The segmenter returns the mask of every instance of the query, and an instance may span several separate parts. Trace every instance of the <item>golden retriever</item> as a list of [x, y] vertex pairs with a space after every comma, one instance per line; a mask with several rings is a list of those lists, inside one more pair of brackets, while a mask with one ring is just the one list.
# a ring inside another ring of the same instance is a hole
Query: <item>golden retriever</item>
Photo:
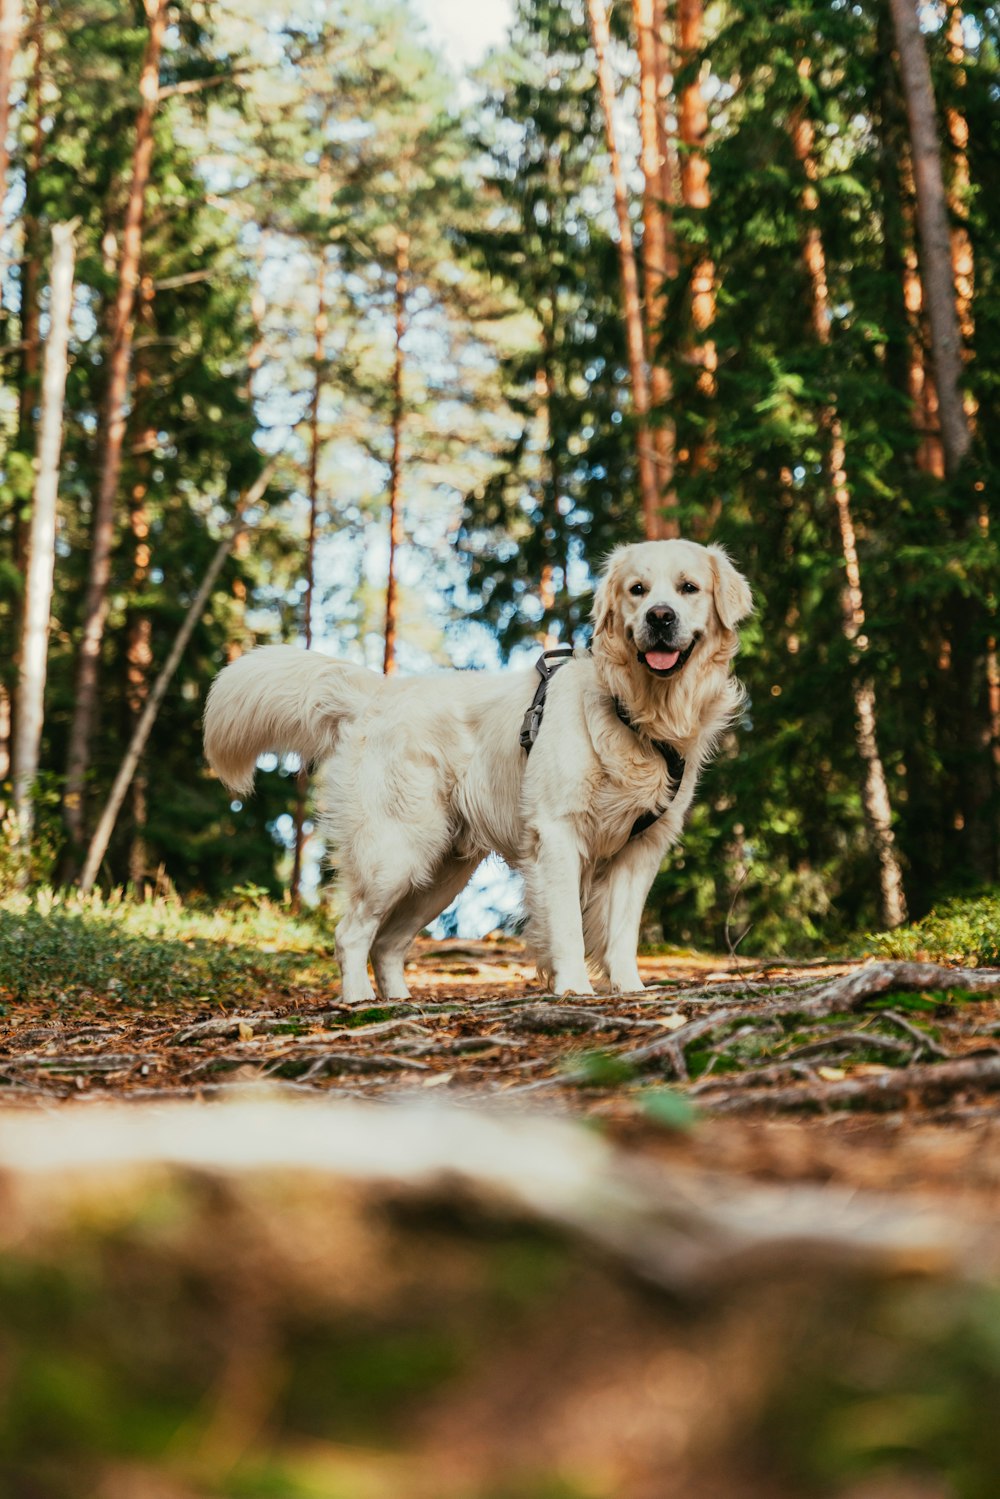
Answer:
[[543, 984], [555, 994], [594, 994], [587, 959], [615, 993], [642, 989], [635, 955], [644, 902], [661, 860], [680, 835], [700, 771], [740, 706], [743, 691], [731, 673], [739, 623], [753, 609], [749, 586], [720, 547], [672, 540], [621, 546], [610, 557], [595, 594], [592, 651], [576, 653], [552, 676], [537, 741], [528, 755], [519, 740], [521, 724], [539, 680], [534, 669], [385, 678], [314, 652], [278, 645], [255, 650], [223, 669], [210, 690], [205, 715], [205, 754], [223, 781], [240, 794], [251, 790], [257, 758], [266, 751], [297, 751], [305, 761], [323, 761], [320, 796], [321, 822], [337, 854], [345, 904], [335, 939], [345, 1001], [362, 1004], [374, 998], [367, 959], [383, 999], [405, 998], [404, 958], [412, 938], [452, 902], [483, 858], [494, 851], [524, 875], [531, 942]]

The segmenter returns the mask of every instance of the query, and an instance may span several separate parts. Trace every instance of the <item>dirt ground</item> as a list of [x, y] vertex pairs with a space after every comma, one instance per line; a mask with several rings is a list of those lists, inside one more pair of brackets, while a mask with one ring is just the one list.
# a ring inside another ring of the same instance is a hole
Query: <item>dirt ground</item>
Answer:
[[[995, 1100], [1000, 1078], [1000, 977], [912, 965], [765, 962], [692, 956], [644, 957], [639, 964], [648, 989], [641, 995], [563, 1000], [538, 994], [532, 969], [518, 943], [502, 939], [476, 943], [423, 941], [409, 966], [412, 1001], [347, 1007], [330, 990], [261, 993], [259, 1002], [237, 1007], [162, 999], [145, 1007], [115, 1007], [113, 992], [80, 1005], [21, 1004], [0, 1023], [0, 1102], [21, 1107], [81, 1106], [101, 1098], [215, 1098], [264, 1091], [371, 1099], [436, 1097], [497, 1110], [554, 1112], [593, 1121], [627, 1149], [765, 1180], [830, 1182], [849, 1187], [928, 1192], [984, 1207], [1000, 1206], [1000, 1128]], [[857, 976], [878, 971], [883, 990], [869, 995]]]

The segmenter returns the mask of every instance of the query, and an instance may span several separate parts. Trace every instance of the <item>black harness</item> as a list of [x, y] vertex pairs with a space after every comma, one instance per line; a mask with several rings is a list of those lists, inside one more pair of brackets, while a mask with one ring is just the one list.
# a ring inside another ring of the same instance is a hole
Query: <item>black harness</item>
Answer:
[[[535, 663], [535, 668], [540, 677], [533, 699], [523, 718], [519, 738], [521, 747], [529, 754], [540, 732], [549, 683], [559, 668], [573, 658], [573, 647], [567, 645], [544, 651]], [[676, 747], [666, 742], [650, 741], [665, 761], [671, 779], [676, 785], [665, 806], [641, 813], [633, 825], [629, 835], [629, 841], [639, 836], [662, 817], [678, 793], [685, 769], [685, 760]], [[620, 721], [635, 733], [639, 732], [621, 702], [615, 698], [614, 707]]]

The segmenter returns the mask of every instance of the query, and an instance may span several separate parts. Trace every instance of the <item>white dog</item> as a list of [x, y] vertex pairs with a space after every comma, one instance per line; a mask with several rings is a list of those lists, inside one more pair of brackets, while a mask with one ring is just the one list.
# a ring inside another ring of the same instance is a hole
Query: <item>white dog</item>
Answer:
[[482, 859], [494, 850], [525, 877], [531, 942], [543, 981], [555, 994], [593, 994], [587, 955], [617, 993], [642, 989], [635, 953], [645, 898], [667, 849], [680, 835], [698, 775], [742, 701], [742, 689], [730, 673], [738, 622], [753, 609], [750, 588], [720, 548], [673, 540], [620, 547], [609, 560], [596, 593], [592, 653], [577, 653], [552, 674], [536, 743], [522, 748], [521, 725], [541, 679], [534, 669], [499, 673], [453, 672], [421, 678], [389, 678], [287, 645], [259, 648], [226, 667], [212, 686], [204, 715], [207, 760], [226, 784], [242, 794], [251, 790], [257, 758], [266, 751], [296, 751], [307, 761], [323, 760], [320, 816], [336, 848], [345, 900], [336, 938], [345, 1001], [359, 1004], [375, 997], [368, 973], [369, 954], [382, 998], [408, 998], [403, 961], [411, 939], [456, 897]]

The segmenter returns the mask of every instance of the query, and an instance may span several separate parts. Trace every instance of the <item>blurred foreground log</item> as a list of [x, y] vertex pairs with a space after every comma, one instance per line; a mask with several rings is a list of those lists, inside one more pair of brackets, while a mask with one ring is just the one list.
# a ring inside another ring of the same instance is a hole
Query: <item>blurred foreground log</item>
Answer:
[[550, 1119], [495, 1117], [465, 1109], [265, 1101], [216, 1106], [104, 1107], [0, 1116], [0, 1493], [31, 1499], [185, 1499], [211, 1495], [335, 1499], [645, 1499], [764, 1499], [986, 1496], [1000, 1468], [1000, 1433], [992, 1416], [1000, 1387], [1000, 1311], [995, 1284], [1000, 1252], [990, 1225], [924, 1203], [808, 1186], [764, 1186], [629, 1158], [588, 1130]]

